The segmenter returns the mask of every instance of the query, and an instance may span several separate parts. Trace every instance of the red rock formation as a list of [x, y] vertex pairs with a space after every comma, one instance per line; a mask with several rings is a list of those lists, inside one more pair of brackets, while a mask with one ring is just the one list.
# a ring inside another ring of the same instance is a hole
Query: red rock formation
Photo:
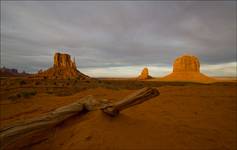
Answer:
[[67, 68], [67, 67], [72, 68], [76, 68], [75, 59], [74, 60], [72, 63], [70, 55], [67, 54], [55, 53], [54, 58], [54, 67]]
[[90, 78], [79, 71], [77, 69], [74, 57], [74, 61], [72, 61], [70, 55], [67, 54], [55, 53], [54, 58], [54, 63], [53, 67], [52, 67], [45, 71], [39, 72], [33, 77], [37, 77], [51, 79], [67, 79], [71, 78], [84, 79], [88, 79]]
[[183, 81], [200, 82], [204, 83], [213, 82], [216, 80], [201, 73], [200, 72], [200, 65], [199, 61], [197, 57], [188, 55], [184, 55], [184, 56], [179, 57], [174, 61], [173, 66], [173, 72], [170, 74], [160, 79], [160, 80], [165, 81]]
[[142, 71], [138, 78], [140, 80], [144, 80], [152, 78], [151, 77], [149, 74], [148, 68], [146, 66]]
[[173, 72], [200, 72], [200, 64], [198, 58], [194, 56], [184, 55], [185, 56], [178, 57], [175, 61], [173, 65]]

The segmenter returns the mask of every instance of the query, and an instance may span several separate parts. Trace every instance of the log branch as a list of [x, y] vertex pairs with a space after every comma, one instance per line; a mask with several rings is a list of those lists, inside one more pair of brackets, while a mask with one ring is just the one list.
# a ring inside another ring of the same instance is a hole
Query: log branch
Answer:
[[0, 129], [0, 138], [1, 146], [2, 146], [8, 143], [17, 139], [22, 135], [26, 134], [33, 131], [45, 129], [52, 127], [62, 122], [66, 119], [75, 115], [83, 111], [85, 107], [84, 106], [83, 102], [88, 101], [92, 101], [90, 100], [94, 98], [91, 96], [87, 96], [75, 102], [65, 106], [59, 108], [51, 112], [46, 114], [43, 116], [27, 120], [22, 122], [18, 122], [4, 128]]
[[159, 95], [159, 91], [155, 88], [144, 88], [130, 95], [122, 100], [117, 102], [113, 104], [111, 102], [104, 100], [98, 101], [91, 96], [88, 96], [81, 99], [73, 103], [59, 108], [55, 110], [40, 117], [27, 120], [23, 122], [18, 122], [4, 128], [0, 129], [0, 137], [1, 147], [15, 141], [24, 135], [26, 135], [33, 132], [42, 130], [43, 129], [48, 129], [55, 126], [68, 118], [73, 116], [85, 110], [90, 111], [100, 109], [105, 113], [111, 116], [115, 116], [119, 114], [119, 112], [127, 108], [141, 103], [154, 97]]
[[117, 102], [113, 104], [110, 104], [101, 108], [102, 111], [107, 114], [111, 116], [115, 116], [119, 114], [119, 112], [125, 109], [138, 104], [143, 103], [143, 102], [148, 100], [159, 95], [159, 91], [155, 88], [150, 88], [146, 87], [130, 95], [122, 100]]

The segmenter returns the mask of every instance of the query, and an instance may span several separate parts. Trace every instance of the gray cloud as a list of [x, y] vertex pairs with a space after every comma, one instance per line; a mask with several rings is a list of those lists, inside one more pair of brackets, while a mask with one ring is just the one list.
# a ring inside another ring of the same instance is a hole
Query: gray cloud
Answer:
[[192, 1], [188, 2], [169, 2], [157, 1], [143, 2], [137, 1], [131, 2], [127, 1], [97, 2], [49, 2], [45, 1], [37, 2], [17, 2], [5, 1], [1, 3], [1, 64], [7, 66], [26, 70], [32, 72], [36, 71], [41, 68], [45, 69], [52, 64], [52, 59], [54, 51], [65, 51], [75, 56], [80, 68], [124, 67], [131, 66], [165, 66], [170, 67], [173, 61], [176, 57], [185, 53], [192, 54], [198, 56], [202, 64], [213, 65], [234, 62], [236, 62], [236, 2], [232, 1], [222, 2], [196, 2]]

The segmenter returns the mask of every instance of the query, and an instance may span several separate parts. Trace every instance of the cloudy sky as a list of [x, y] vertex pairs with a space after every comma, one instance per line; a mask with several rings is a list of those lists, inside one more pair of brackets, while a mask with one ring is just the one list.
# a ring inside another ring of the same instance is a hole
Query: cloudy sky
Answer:
[[46, 69], [53, 65], [53, 54], [56, 52], [66, 52], [76, 57], [77, 66], [79, 70], [90, 76], [97, 77], [126, 77], [137, 76], [143, 67], [147, 66], [152, 76], [163, 76], [172, 71], [172, 64], [175, 58], [183, 54], [189, 54], [197, 56], [200, 60], [201, 66], [201, 71], [211, 76], [236, 76], [237, 55], [236, 48], [236, 1], [198, 2], [193, 1], [185, 2], [177, 1], [173, 2], [155, 1], [113, 1], [109, 2], [97, 1], [88, 1], [54, 2], [42, 1], [38, 2], [28, 1], [23, 2], [5, 1], [1, 1], [1, 66], [18, 69], [33, 73], [41, 69]]

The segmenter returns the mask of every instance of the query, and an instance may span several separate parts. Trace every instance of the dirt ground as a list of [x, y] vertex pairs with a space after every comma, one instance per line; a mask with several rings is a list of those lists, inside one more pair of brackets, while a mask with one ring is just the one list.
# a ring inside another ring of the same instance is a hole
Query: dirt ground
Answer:
[[[43, 82], [36, 84], [37, 81], [27, 81], [22, 85], [22, 80], [18, 79], [16, 84], [16, 79], [9, 81], [1, 81], [0, 122], [1, 128], [14, 122], [40, 116], [59, 107], [73, 102], [87, 95], [92, 95], [97, 99], [107, 99], [111, 101], [118, 101], [140, 88], [147, 86], [155, 86], [160, 92], [160, 96], [154, 98], [141, 104], [128, 109], [121, 112], [119, 116], [113, 118], [105, 115], [99, 110], [79, 115], [71, 118], [65, 121], [54, 128], [47, 131], [42, 131], [42, 133], [33, 135], [29, 138], [12, 144], [12, 149], [20, 148], [25, 149], [39, 150], [72, 149], [90, 150], [97, 149], [138, 149], [145, 150], [149, 149], [172, 150], [186, 149], [187, 150], [196, 149], [200, 150], [204, 149], [233, 150], [237, 149], [237, 82], [221, 82], [214, 84], [174, 83], [163, 83], [156, 81], [149, 82], [131, 81], [108, 81], [96, 81], [97, 84], [86, 82], [67, 81], [67, 83], [61, 82]], [[57, 89], [75, 89], [72, 93], [67, 95], [61, 94], [62, 90]]]

